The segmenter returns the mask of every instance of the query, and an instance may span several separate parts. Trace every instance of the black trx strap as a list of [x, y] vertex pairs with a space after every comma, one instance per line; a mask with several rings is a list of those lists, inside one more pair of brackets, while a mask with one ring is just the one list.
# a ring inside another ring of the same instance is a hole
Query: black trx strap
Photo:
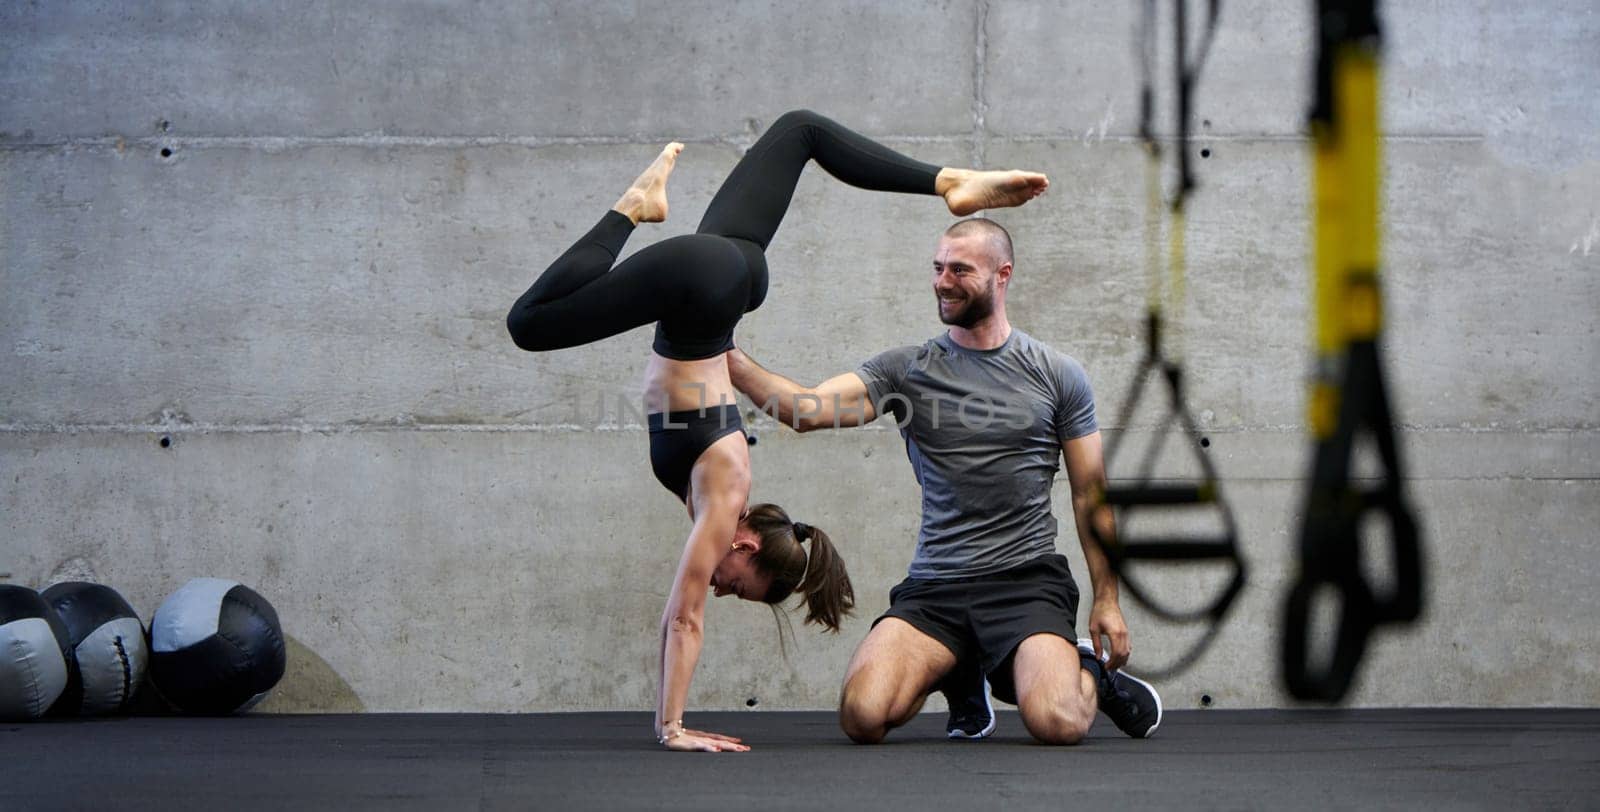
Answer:
[[[1287, 598], [1282, 644], [1284, 682], [1299, 699], [1336, 702], [1345, 696], [1362, 659], [1370, 633], [1381, 624], [1413, 621], [1421, 614], [1423, 579], [1417, 524], [1404, 496], [1401, 461], [1395, 440], [1379, 350], [1382, 314], [1378, 269], [1379, 181], [1377, 107], [1380, 33], [1374, 0], [1318, 0], [1315, 102], [1310, 117], [1314, 148], [1315, 248], [1317, 352], [1309, 402], [1314, 462], [1304, 508], [1298, 573]], [[1395, 587], [1389, 594], [1378, 594], [1361, 571], [1362, 522], [1374, 514], [1384, 520], [1392, 538]], [[1329, 651], [1312, 664], [1312, 600], [1326, 589], [1341, 603]], [[1352, 482], [1351, 459], [1357, 439], [1370, 437], [1383, 469], [1375, 483]]]
[[[1145, 0], [1139, 44], [1143, 69], [1140, 134], [1147, 151], [1147, 205], [1146, 234], [1147, 274], [1150, 280], [1144, 355], [1118, 419], [1119, 433], [1107, 441], [1106, 466], [1109, 471], [1125, 431], [1151, 376], [1165, 383], [1167, 411], [1132, 480], [1106, 486], [1088, 525], [1112, 567], [1134, 598], [1158, 616], [1176, 622], [1211, 621], [1212, 627], [1192, 648], [1166, 667], [1149, 674], [1157, 678], [1187, 669], [1203, 652], [1246, 581], [1246, 569], [1238, 548], [1236, 526], [1210, 459], [1200, 450], [1202, 440], [1184, 401], [1182, 364], [1176, 353], [1166, 352], [1164, 299], [1170, 300], [1171, 325], [1179, 328], [1183, 301], [1185, 205], [1194, 183], [1189, 166], [1188, 146], [1190, 94], [1215, 32], [1220, 0], [1207, 0], [1208, 16], [1200, 49], [1192, 64], [1187, 58], [1185, 0], [1175, 0], [1177, 147], [1178, 185], [1171, 203], [1170, 283], [1163, 295], [1158, 244], [1160, 212], [1160, 149], [1153, 132], [1156, 2]], [[1209, 603], [1198, 609], [1177, 609], [1157, 599], [1128, 569], [1133, 561], [1164, 562], [1220, 561], [1232, 567], [1228, 582]], [[1133, 514], [1197, 505], [1214, 509], [1220, 518], [1221, 531], [1212, 537], [1168, 536], [1137, 538], [1130, 531]], [[1201, 478], [1189, 481], [1154, 477], [1153, 464], [1174, 425], [1181, 429], [1200, 467]], [[1116, 510], [1118, 529], [1110, 534], [1095, 517], [1106, 507]]]

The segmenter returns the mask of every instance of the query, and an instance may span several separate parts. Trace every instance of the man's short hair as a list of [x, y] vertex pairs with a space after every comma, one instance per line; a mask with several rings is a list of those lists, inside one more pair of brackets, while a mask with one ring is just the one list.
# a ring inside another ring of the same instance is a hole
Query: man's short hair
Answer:
[[974, 217], [956, 222], [948, 228], [944, 234], [949, 237], [962, 237], [977, 235], [984, 237], [989, 242], [991, 254], [999, 260], [998, 264], [1013, 264], [1014, 260], [1012, 240], [1007, 230], [995, 221], [980, 217]]

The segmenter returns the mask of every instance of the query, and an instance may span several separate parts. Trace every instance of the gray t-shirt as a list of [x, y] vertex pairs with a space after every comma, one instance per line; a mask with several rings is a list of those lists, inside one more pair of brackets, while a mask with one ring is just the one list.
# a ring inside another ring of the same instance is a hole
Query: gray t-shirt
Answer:
[[1013, 328], [1005, 344], [990, 351], [959, 347], [946, 333], [921, 345], [892, 349], [870, 358], [858, 369], [876, 413], [893, 415], [905, 441], [907, 454], [922, 490], [922, 523], [909, 575], [923, 580], [966, 577], [996, 572], [1054, 552], [1057, 523], [1051, 512], [1050, 492], [1064, 443], [1097, 431], [1092, 392], [1083, 367], [1074, 359]]

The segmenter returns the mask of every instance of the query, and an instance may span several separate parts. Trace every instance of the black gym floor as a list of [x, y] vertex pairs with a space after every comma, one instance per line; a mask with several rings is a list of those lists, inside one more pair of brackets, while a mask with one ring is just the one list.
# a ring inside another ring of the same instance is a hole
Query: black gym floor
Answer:
[[232, 718], [135, 718], [0, 724], [0, 809], [467, 809], [863, 809], [1430, 808], [1594, 808], [1600, 805], [1600, 710], [1406, 710], [1170, 711], [1154, 739], [1131, 741], [1101, 718], [1084, 744], [1066, 749], [1031, 744], [1014, 712], [1002, 714], [996, 736], [976, 743], [944, 740], [941, 715], [924, 714], [877, 747], [854, 746], [842, 737], [832, 713], [698, 713], [691, 724], [745, 738], [756, 749], [744, 754], [665, 753], [652, 740], [648, 713], [590, 713], [515, 715], [254, 715]]

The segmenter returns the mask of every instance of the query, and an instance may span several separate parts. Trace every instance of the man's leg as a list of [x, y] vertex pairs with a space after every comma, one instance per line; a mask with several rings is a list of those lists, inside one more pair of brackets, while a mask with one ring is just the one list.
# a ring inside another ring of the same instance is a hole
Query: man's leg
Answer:
[[1074, 744], [1081, 740], [1094, 722], [1096, 709], [1106, 714], [1121, 731], [1133, 738], [1148, 738], [1154, 734], [1162, 719], [1163, 709], [1159, 694], [1150, 684], [1122, 671], [1107, 671], [1088, 640], [1069, 643], [1055, 631], [1031, 635], [1018, 646], [1009, 676], [1014, 679], [1016, 697], [1026, 728], [1043, 743]]
[[855, 742], [865, 744], [880, 743], [891, 729], [905, 724], [919, 711], [932, 688], [956, 663], [956, 655], [942, 643], [897, 617], [886, 617], [876, 624], [856, 651], [849, 666], [841, 695], [840, 722], [843, 731]]
[[962, 740], [973, 740], [985, 738], [993, 733], [997, 725], [997, 719], [990, 698], [992, 694], [991, 687], [979, 663], [974, 659], [957, 664], [936, 687], [946, 699], [949, 710], [946, 726], [947, 738]]
[[1082, 667], [1096, 676], [1099, 708], [1121, 731], [1134, 738], [1148, 738], [1155, 733], [1163, 717], [1163, 707], [1159, 694], [1151, 684], [1128, 673], [1124, 670], [1110, 671], [1105, 668], [1105, 658], [1095, 654], [1093, 642], [1087, 639], [1078, 639], [1077, 646]]
[[1162, 705], [1152, 686], [1127, 675], [1106, 671], [1090, 646], [1075, 644], [1074, 624], [1078, 599], [1077, 589], [1064, 556], [1051, 554], [986, 578], [971, 602], [971, 613], [981, 655], [996, 697], [1017, 703], [1027, 730], [1043, 743], [1073, 744], [1083, 740], [1098, 711], [1104, 711], [1123, 732], [1136, 738], [1148, 737], [1160, 723]]
[[1027, 638], [1018, 647], [1014, 657], [1013, 669], [1018, 705], [1024, 725], [1035, 738], [1044, 743], [1070, 745], [1080, 742], [1093, 724], [1098, 707], [1096, 675], [1083, 667], [1076, 644], [1052, 633], [1040, 633]]

